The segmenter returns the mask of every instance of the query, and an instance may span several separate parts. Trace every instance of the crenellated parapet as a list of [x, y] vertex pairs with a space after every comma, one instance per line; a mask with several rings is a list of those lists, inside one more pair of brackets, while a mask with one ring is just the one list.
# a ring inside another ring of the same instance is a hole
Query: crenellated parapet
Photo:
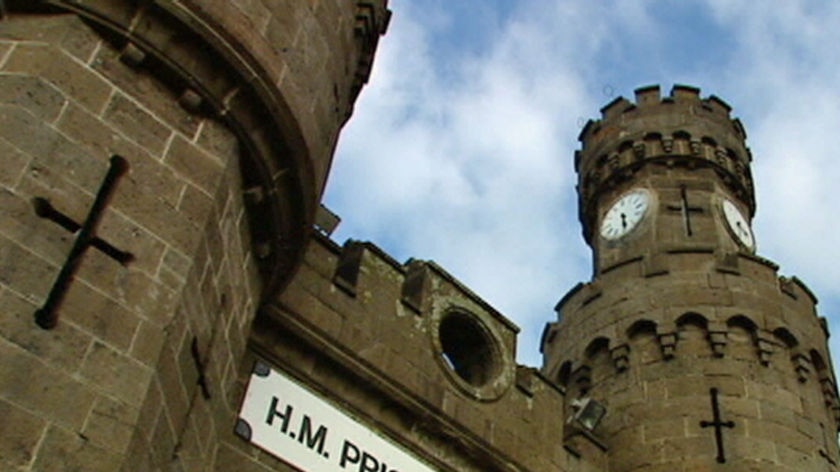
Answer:
[[751, 216], [755, 211], [755, 197], [750, 165], [752, 158], [749, 150], [745, 145], [746, 134], [739, 120], [731, 118], [729, 105], [716, 96], [701, 98], [699, 88], [676, 85], [668, 97], [661, 97], [658, 85], [636, 89], [635, 102], [619, 97], [601, 109], [602, 119], [587, 123], [580, 134], [581, 149], [575, 154], [575, 168], [579, 175], [580, 218], [587, 241], [591, 238], [597, 215], [598, 201], [603, 195], [630, 180], [643, 168], [649, 165], [690, 169], [706, 168], [713, 170], [732, 194], [746, 205]]
[[[555, 442], [533, 443], [533, 437], [564, 437], [564, 415], [545, 413], [565, 411], [563, 390], [534, 369], [515, 364], [517, 327], [494, 308], [433, 261], [413, 259], [401, 264], [373, 243], [349, 240], [342, 247], [320, 234], [311, 244], [294, 284], [267, 305], [258, 318], [252, 341], [259, 356], [293, 374], [305, 377], [323, 392], [342, 392], [339, 401], [350, 406], [362, 418], [378, 418], [387, 434], [424, 455], [438, 455], [440, 470], [488, 471], [527, 470], [570, 470], [567, 461], [578, 460], [566, 452], [557, 455]], [[468, 462], [449, 462], [460, 454], [439, 453], [454, 447], [472, 457]], [[377, 413], [384, 407], [394, 411], [394, 421]], [[331, 368], [323, 372], [316, 366], [330, 364]]]
[[[543, 368], [547, 376], [568, 389], [571, 396], [591, 394], [604, 395], [604, 383], [641, 376], [652, 369], [675, 373], [683, 368], [696, 370], [700, 365], [706, 374], [741, 377], [743, 371], [751, 381], [771, 383], [784, 379], [779, 387], [823, 405], [835, 430], [840, 424], [840, 406], [835, 379], [829, 364], [826, 321], [817, 314], [815, 296], [799, 278], [778, 276], [776, 264], [746, 253], [716, 258], [710, 253], [705, 259], [690, 253], [657, 254], [656, 271], [651, 271], [649, 257], [635, 260], [601, 274], [592, 282], [578, 285], [563, 297], [556, 307], [559, 322], [546, 325], [541, 349], [549, 363]], [[705, 272], [709, 259], [717, 261], [712, 273]]]
[[840, 427], [840, 402], [829, 358], [827, 322], [816, 313], [817, 298], [799, 278], [779, 276], [777, 265], [757, 254], [757, 238], [751, 226], [756, 207], [746, 134], [739, 120], [731, 118], [729, 105], [716, 97], [701, 98], [699, 89], [678, 85], [664, 98], [656, 86], [637, 89], [634, 103], [621, 97], [603, 107], [600, 120], [588, 122], [580, 135], [581, 148], [574, 156], [578, 175], [579, 214], [584, 236], [593, 253], [593, 279], [570, 290], [556, 306], [557, 322], [547, 324], [542, 337], [543, 373], [567, 391], [568, 397], [602, 402], [607, 412], [599, 432], [609, 449], [609, 470], [616, 472], [707, 469], [715, 462], [737, 470], [834, 470], [840, 463], [840, 448], [834, 439]]
[[350, 108], [347, 114], [348, 118], [356, 97], [368, 80], [372, 69], [374, 54], [380, 37], [385, 34], [391, 17], [391, 11], [386, 8], [387, 0], [357, 0], [356, 22], [354, 28], [354, 33], [359, 46], [359, 53], [357, 59], [353, 82], [351, 87]]

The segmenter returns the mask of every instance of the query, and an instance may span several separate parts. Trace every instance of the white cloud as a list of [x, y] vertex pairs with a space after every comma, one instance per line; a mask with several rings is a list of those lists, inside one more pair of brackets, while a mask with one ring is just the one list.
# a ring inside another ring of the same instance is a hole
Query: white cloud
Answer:
[[[759, 197], [758, 239], [760, 252], [793, 269], [824, 298], [823, 314], [837, 310], [840, 298], [837, 238], [840, 226], [831, 197], [840, 169], [832, 164], [831, 138], [840, 131], [840, 91], [834, 82], [840, 75], [840, 28], [840, 4], [833, 2], [779, 2], [772, 8], [756, 8], [755, 2], [726, 0], [686, 2], [693, 16], [680, 19], [662, 14], [667, 2], [636, 2], [522, 1], [505, 16], [484, 11], [468, 28], [471, 38], [484, 37], [488, 44], [444, 52], [435, 47], [457, 47], [459, 38], [451, 37], [469, 18], [451, 15], [446, 2], [391, 1], [395, 14], [387, 35], [382, 39], [370, 85], [363, 92], [354, 117], [343, 134], [326, 201], [345, 219], [336, 238], [370, 239], [400, 259], [411, 257], [434, 259], [521, 326], [519, 361], [539, 365], [538, 339], [543, 323], [554, 320], [553, 304], [578, 281], [589, 278], [589, 249], [583, 244], [578, 224], [572, 162], [579, 127], [615, 94], [630, 95], [635, 87], [657, 82], [688, 82], [729, 101], [745, 122], [755, 157], [754, 167]], [[489, 29], [484, 36], [474, 32], [476, 25]]]
[[[782, 264], [783, 271], [792, 270], [812, 286], [822, 298], [840, 300], [840, 290], [835, 282], [840, 279], [840, 248], [837, 244], [840, 224], [832, 194], [840, 177], [840, 169], [834, 163], [833, 136], [840, 132], [840, 88], [836, 82], [840, 74], [840, 29], [840, 5], [833, 2], [794, 1], [781, 3], [773, 8], [756, 10], [746, 2], [719, 2], [715, 6], [718, 17], [730, 27], [743, 32], [738, 45], [733, 88], [748, 98], [736, 106], [749, 116], [746, 124], [755, 158], [753, 169], [756, 177], [759, 208], [756, 222], [760, 251]], [[823, 305], [824, 316], [837, 309], [836, 305]], [[749, 15], [742, 14], [747, 8], [751, 9]]]

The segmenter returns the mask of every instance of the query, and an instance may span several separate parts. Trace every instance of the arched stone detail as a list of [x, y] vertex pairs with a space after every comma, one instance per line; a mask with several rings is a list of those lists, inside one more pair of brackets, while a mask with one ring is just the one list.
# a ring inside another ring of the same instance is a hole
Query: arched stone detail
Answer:
[[556, 377], [556, 382], [560, 385], [564, 387], [568, 386], [571, 379], [572, 369], [572, 365], [571, 361], [564, 361], [561, 365]]
[[717, 142], [713, 137], [708, 136], [704, 136], [700, 139], [702, 143], [713, 148], [717, 147], [718, 143]]
[[608, 351], [610, 343], [609, 339], [605, 337], [597, 337], [590, 342], [587, 346], [584, 351], [584, 358], [588, 360], [593, 358], [597, 356], [600, 352]]
[[651, 334], [655, 335], [657, 330], [657, 323], [651, 320], [647, 319], [641, 319], [634, 322], [626, 329], [625, 334], [627, 338], [631, 340], [640, 335], [647, 334]]
[[654, 363], [663, 359], [662, 349], [657, 334], [657, 325], [654, 321], [643, 319], [635, 321], [626, 331], [626, 335], [633, 354], [631, 364], [636, 365], [642, 365]]
[[800, 382], [804, 381], [803, 378], [804, 373], [799, 371], [797, 367], [796, 355], [799, 349], [799, 339], [786, 327], [780, 326], [770, 330], [770, 336], [775, 346], [782, 352], [784, 357], [790, 361], [790, 367], [794, 372]]
[[662, 134], [658, 132], [649, 132], [644, 135], [643, 140], [646, 141], [661, 141], [662, 137]]
[[799, 346], [799, 341], [787, 328], [783, 327], [778, 327], [772, 331], [773, 336], [783, 345], [789, 349], [793, 349]]
[[614, 374], [610, 354], [610, 340], [605, 337], [601, 336], [592, 340], [587, 346], [583, 356], [585, 365], [590, 367], [592, 385], [596, 385]]
[[816, 372], [818, 373], [822, 373], [827, 371], [827, 364], [822, 355], [815, 349], [810, 349], [809, 354], [810, 358]]
[[672, 133], [672, 137], [675, 139], [686, 141], [690, 141], [691, 139], [691, 135], [688, 131], [682, 130], [678, 130]]
[[622, 154], [624, 153], [632, 150], [634, 146], [634, 144], [632, 140], [625, 140], [620, 143], [617, 149], [618, 154]]
[[728, 348], [728, 355], [735, 359], [746, 360], [751, 360], [757, 358], [757, 336], [758, 326], [749, 318], [743, 315], [736, 315], [728, 319], [726, 323], [727, 327], [727, 338], [730, 342]]
[[571, 396], [581, 397], [586, 395], [592, 387], [592, 367], [586, 364], [584, 364], [574, 369], [571, 377], [572, 381], [572, 388], [576, 390], [576, 394], [572, 394]]
[[838, 404], [835, 383], [825, 358], [815, 349], [809, 350], [809, 356], [817, 378], [823, 396], [824, 402], [827, 407], [832, 408]]
[[689, 312], [680, 316], [676, 321], [678, 337], [677, 346], [677, 350], [681, 356], [690, 355], [698, 357], [706, 357], [711, 356], [713, 352], [708, 339], [708, 329], [709, 323], [707, 318], [697, 313]]

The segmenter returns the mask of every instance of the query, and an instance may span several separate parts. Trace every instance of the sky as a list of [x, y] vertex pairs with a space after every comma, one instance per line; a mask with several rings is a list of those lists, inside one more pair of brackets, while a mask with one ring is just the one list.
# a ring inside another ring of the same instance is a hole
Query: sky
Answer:
[[373, 242], [401, 262], [413, 258], [435, 261], [519, 326], [517, 362], [540, 367], [539, 338], [546, 322], [555, 321], [554, 305], [574, 284], [591, 280], [591, 251], [583, 240], [577, 216], [573, 157], [581, 127], [591, 118], [599, 118], [600, 108], [620, 95], [631, 99], [637, 87], [659, 83], [665, 96], [675, 83], [699, 87], [703, 97], [715, 94], [729, 103], [747, 131], [759, 207], [753, 223], [759, 254], [781, 265], [780, 275], [797, 275], [819, 296], [819, 315], [829, 318], [835, 366], [840, 350], [840, 212], [837, 208], [840, 160], [831, 144], [840, 131], [840, 2], [799, 0], [709, 0], [656, 1], [610, 0], [389, 0], [393, 16], [387, 33], [380, 41], [372, 75], [340, 140], [323, 202], [343, 219], [333, 238], [341, 243], [349, 238]]

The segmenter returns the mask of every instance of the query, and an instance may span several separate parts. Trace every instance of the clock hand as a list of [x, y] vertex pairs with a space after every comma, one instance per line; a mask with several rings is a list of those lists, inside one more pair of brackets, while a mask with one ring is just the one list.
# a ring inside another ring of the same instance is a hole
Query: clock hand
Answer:
[[625, 229], [627, 228], [626, 214], [624, 213], [622, 213], [620, 214], [621, 218], [622, 228]]

